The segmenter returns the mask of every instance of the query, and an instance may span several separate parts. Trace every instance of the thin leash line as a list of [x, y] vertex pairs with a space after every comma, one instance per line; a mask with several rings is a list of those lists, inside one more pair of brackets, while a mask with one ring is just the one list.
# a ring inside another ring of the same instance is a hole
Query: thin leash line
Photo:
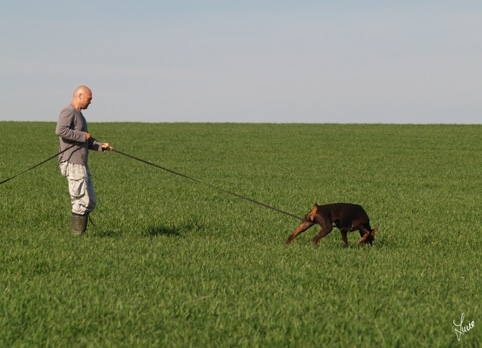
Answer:
[[189, 180], [199, 183], [217, 190], [237, 197], [253, 203], [267, 208], [278, 212], [291, 217], [301, 220], [303, 220], [303, 218], [271, 206], [255, 200], [224, 189], [209, 183], [204, 182], [200, 180], [186, 175], [172, 170], [153, 163], [139, 158], [125, 153], [118, 150], [112, 149], [112, 151], [127, 157], [160, 169], [168, 172], [182, 177]]
[[0, 182], [0, 186], [1, 185], [29, 171], [34, 169], [47, 162], [51, 160], [56, 157], [65, 152], [74, 146], [75, 144], [70, 145], [70, 146], [54, 155], [39, 163], [22, 172], [19, 173], [7, 179]]
[[[135, 160], [155, 167], [173, 174], [198, 183], [212, 188], [245, 200], [264, 207], [291, 217], [301, 220], [303, 220], [303, 218], [282, 210], [239, 194], [230, 191], [192, 177], [186, 175], [161, 166], [153, 163], [125, 153], [118, 150], [112, 149], [112, 151], [127, 157]], [[38, 167], [65, 152], [77, 144], [72, 144], [72, 145], [39, 163], [15, 175], [0, 182], [0, 186], [1, 185], [21, 175]]]

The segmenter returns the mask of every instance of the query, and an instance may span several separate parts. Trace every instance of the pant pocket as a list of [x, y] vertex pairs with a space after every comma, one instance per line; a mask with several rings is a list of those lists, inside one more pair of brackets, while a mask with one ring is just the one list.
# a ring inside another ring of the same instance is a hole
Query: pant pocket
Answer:
[[69, 179], [74, 180], [81, 180], [87, 178], [88, 174], [86, 166], [77, 164], [69, 164], [68, 169], [68, 175]]
[[86, 193], [86, 182], [83, 178], [79, 180], [74, 180], [70, 178], [69, 181], [71, 199], [78, 200], [84, 197]]
[[62, 176], [67, 177], [69, 173], [68, 168], [68, 162], [66, 161], [62, 161], [64, 162], [60, 162], [59, 165], [60, 171]]

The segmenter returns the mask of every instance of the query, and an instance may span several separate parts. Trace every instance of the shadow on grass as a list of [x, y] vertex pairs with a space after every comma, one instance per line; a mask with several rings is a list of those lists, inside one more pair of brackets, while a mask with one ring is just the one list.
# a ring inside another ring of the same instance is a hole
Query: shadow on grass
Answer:
[[166, 236], [173, 237], [181, 237], [182, 235], [179, 229], [175, 227], [159, 226], [152, 226], [142, 233], [142, 236], [145, 237]]
[[[199, 231], [203, 229], [203, 227], [199, 225], [194, 223], [186, 224], [180, 226], [169, 226], [157, 225], [151, 226], [141, 232], [141, 237], [154, 237], [158, 236], [177, 237], [183, 237], [187, 234], [194, 232]], [[98, 238], [111, 238], [123, 236], [124, 232], [117, 232], [113, 230], [97, 230], [88, 234]]]
[[116, 233], [115, 231], [111, 230], [108, 230], [104, 231], [97, 231], [93, 234], [95, 237], [102, 238], [108, 238], [117, 237], [121, 235], [120, 233]]
[[[182, 235], [179, 229], [162, 226], [155, 226], [149, 228], [141, 233], [142, 238], [143, 237], [168, 236], [173, 237], [181, 237]], [[119, 233], [112, 230], [107, 230], [103, 231], [96, 231], [93, 235], [98, 238], [109, 238], [118, 237], [122, 235], [122, 233]]]
[[143, 232], [141, 236], [148, 237], [162, 236], [175, 237], [183, 237], [187, 234], [198, 231], [203, 229], [203, 227], [197, 224], [193, 223], [189, 223], [181, 226], [152, 226]]

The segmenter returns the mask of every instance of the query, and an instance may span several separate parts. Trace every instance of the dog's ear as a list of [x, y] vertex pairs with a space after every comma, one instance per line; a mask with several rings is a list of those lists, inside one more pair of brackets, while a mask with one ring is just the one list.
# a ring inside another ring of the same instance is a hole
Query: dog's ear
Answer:
[[370, 232], [366, 232], [363, 236], [364, 237], [362, 237], [358, 240], [358, 244], [360, 244], [364, 242], [365, 242], [368, 237], [369, 235], [370, 237]]

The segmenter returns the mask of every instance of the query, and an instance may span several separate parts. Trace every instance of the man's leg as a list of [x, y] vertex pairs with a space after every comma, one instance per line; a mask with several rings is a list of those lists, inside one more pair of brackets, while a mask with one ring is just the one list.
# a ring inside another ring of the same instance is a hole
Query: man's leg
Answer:
[[96, 196], [90, 172], [88, 167], [82, 165], [70, 164], [68, 166], [67, 176], [69, 183], [69, 191], [71, 198], [72, 207], [71, 226], [71, 231], [75, 234], [81, 235], [80, 234], [85, 233], [87, 225], [89, 213], [95, 209], [96, 203]]

